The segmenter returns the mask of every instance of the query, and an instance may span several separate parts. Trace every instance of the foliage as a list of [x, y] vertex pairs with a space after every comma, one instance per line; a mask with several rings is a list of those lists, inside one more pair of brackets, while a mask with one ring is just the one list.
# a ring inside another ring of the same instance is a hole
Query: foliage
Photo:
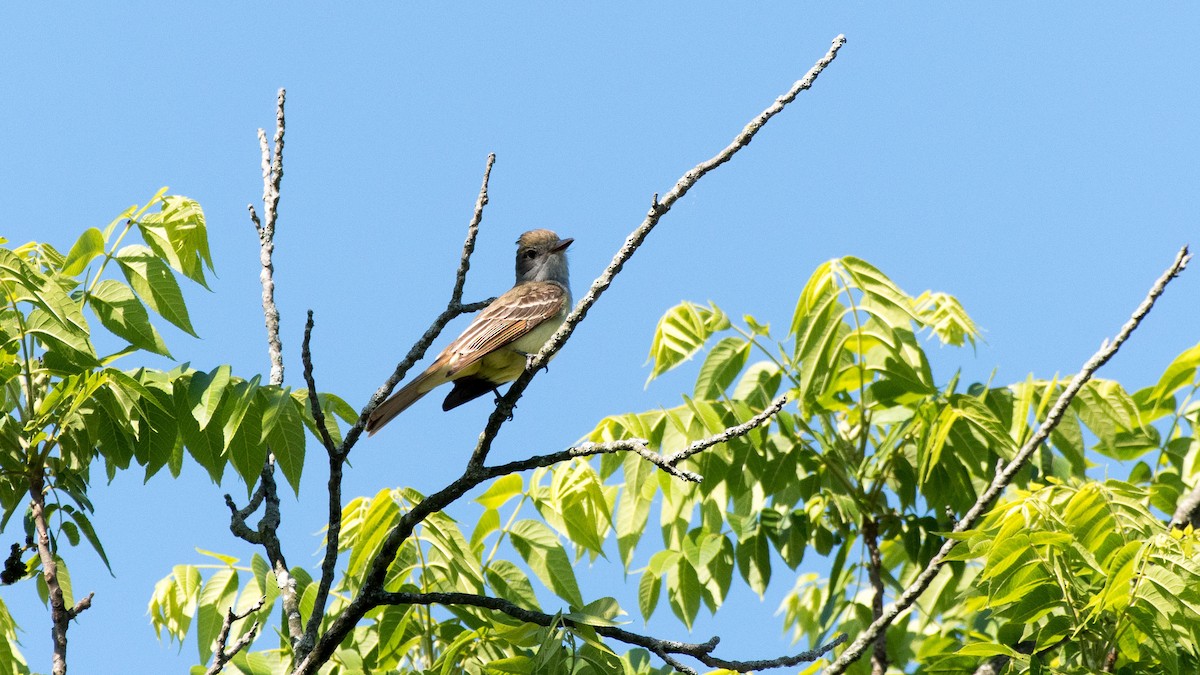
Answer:
[[[865, 587], [864, 523], [875, 524], [886, 591], [894, 594], [928, 562], [954, 520], [991, 480], [998, 461], [1012, 457], [1061, 389], [1060, 382], [1031, 379], [1005, 387], [936, 383], [918, 337], [922, 332], [955, 347], [974, 342], [979, 332], [954, 297], [936, 292], [910, 297], [865, 261], [847, 257], [820, 266], [803, 290], [784, 343], [772, 340], [769, 326], [748, 316], [736, 327], [719, 307], [682, 304], [664, 315], [652, 344], [653, 377], [681, 364], [713, 342], [700, 366], [694, 391], [676, 408], [606, 418], [588, 439], [644, 438], [665, 454], [748, 418], [785, 390], [798, 404], [765, 426], [687, 460], [705, 480], [696, 488], [667, 476], [632, 453], [603, 456], [598, 465], [582, 460], [499, 479], [475, 499], [483, 510], [469, 531], [445, 514], [434, 514], [403, 544], [387, 575], [389, 591], [462, 592], [501, 598], [524, 608], [543, 609], [533, 582], [553, 593], [579, 625], [530, 626], [498, 612], [465, 606], [396, 605], [374, 610], [335, 654], [328, 671], [514, 673], [656, 672], [641, 649], [619, 657], [586, 626], [608, 625], [624, 613], [613, 598], [583, 598], [572, 562], [602, 556], [613, 537], [619, 562], [638, 576], [638, 612], [648, 619], [663, 602], [689, 627], [703, 606], [716, 613], [737, 579], [761, 596], [781, 566], [795, 571], [810, 552], [828, 558], [828, 579], [801, 573], [781, 608], [786, 629], [813, 645], [838, 632], [854, 633], [871, 621], [872, 588]], [[1010, 495], [957, 549], [954, 560], [913, 612], [887, 635], [891, 662], [917, 672], [962, 672], [997, 654], [1012, 655], [1014, 671], [1084, 672], [1116, 646], [1118, 668], [1133, 672], [1151, 665], [1185, 673], [1195, 662], [1193, 645], [1196, 568], [1191, 560], [1194, 535], [1168, 532], [1154, 509], [1171, 510], [1196, 462], [1196, 406], [1175, 396], [1195, 391], [1200, 347], [1177, 358], [1156, 386], [1131, 395], [1113, 381], [1088, 384], [1036, 464], [1022, 471]], [[335, 597], [352, 597], [386, 533], [423, 496], [397, 488], [346, 504], [339, 547], [347, 560]], [[157, 626], [186, 629], [187, 608], [204, 606], [204, 584], [184, 581], [177, 567], [166, 588], [190, 588], [175, 615], [154, 615]], [[1136, 462], [1129, 483], [1089, 481], [1089, 452]], [[282, 638], [277, 649], [238, 655], [233, 664], [247, 674], [285, 667], [290, 647]], [[632, 567], [652, 511], [658, 510], [662, 544], [642, 567]], [[310, 610], [313, 583], [303, 569], [292, 570]], [[272, 573], [257, 561], [267, 581], [252, 580], [236, 597], [260, 593]], [[329, 617], [345, 605], [335, 599]]]
[[[784, 342], [772, 340], [770, 326], [746, 315], [743, 327], [731, 326], [720, 307], [682, 303], [659, 322], [652, 346], [653, 377], [680, 364], [713, 343], [699, 369], [694, 393], [676, 408], [608, 417], [589, 436], [593, 440], [645, 437], [666, 455], [751, 415], [785, 390], [799, 409], [777, 415], [770, 429], [760, 428], [689, 461], [705, 481], [694, 491], [664, 479], [636, 457], [602, 459], [601, 476], [621, 475], [614, 525], [621, 559], [628, 567], [657, 503], [664, 546], [640, 572], [640, 612], [648, 618], [665, 597], [670, 609], [689, 626], [703, 605], [715, 613], [730, 590], [732, 571], [761, 596], [779, 564], [795, 571], [809, 551], [827, 557], [828, 579], [802, 573], [781, 608], [786, 626], [811, 645], [826, 641], [836, 632], [854, 634], [871, 622], [874, 591], [867, 583], [871, 532], [877, 530], [885, 595], [896, 595], [926, 565], [955, 521], [992, 480], [997, 462], [1013, 457], [1063, 388], [1059, 381], [1028, 380], [1004, 387], [936, 383], [917, 335], [924, 332], [949, 345], [973, 344], [979, 333], [956, 299], [943, 293], [905, 294], [880, 271], [861, 260], [847, 257], [822, 264], [804, 286]], [[1190, 592], [1199, 581], [1192, 533], [1169, 533], [1162, 516], [1171, 513], [1194, 474], [1200, 447], [1194, 433], [1200, 406], [1192, 402], [1200, 357], [1199, 345], [1172, 362], [1158, 384], [1131, 395], [1115, 381], [1092, 380], [1033, 465], [1021, 471], [1008, 500], [972, 533], [914, 611], [887, 633], [889, 659], [907, 672], [960, 672], [974, 670], [984, 656], [1013, 655], [1012, 672], [1095, 672], [1103, 658], [1114, 658], [1119, 672], [1145, 672], [1152, 667], [1187, 673], [1196, 670], [1197, 602]], [[1087, 476], [1089, 452], [1133, 463], [1129, 483], [1096, 483]], [[870, 663], [862, 659], [850, 672], [870, 672]]]
[[[3, 413], [0, 417], [0, 523], [6, 524], [30, 497], [43, 502], [60, 583], [69, 607], [73, 594], [59, 544], [87, 542], [108, 566], [108, 559], [91, 519], [94, 514], [88, 494], [93, 466], [102, 465], [108, 479], [136, 464], [148, 479], [164, 469], [177, 478], [187, 454], [218, 483], [229, 465], [252, 489], [271, 450], [288, 483], [298, 489], [304, 449], [304, 425], [313, 426], [305, 392], [294, 392], [232, 375], [229, 365], [219, 365], [206, 372], [183, 364], [167, 370], [143, 367], [121, 370], [118, 363], [136, 353], [171, 357], [167, 344], [150, 317], [152, 312], [187, 334], [195, 334], [177, 277], [205, 286], [205, 269], [212, 270], [204, 215], [196, 201], [166, 194], [165, 187], [143, 206], [131, 206], [102, 229], [87, 228], [65, 255], [49, 243], [32, 242], [13, 248], [0, 248], [0, 286], [4, 294], [0, 315], [0, 378]], [[29, 509], [24, 518], [27, 575], [41, 568]], [[12, 639], [0, 654], [0, 672], [21, 671], [23, 663]], [[353, 418], [353, 412], [338, 398], [322, 394], [331, 411]], [[50, 591], [40, 573], [35, 581], [44, 602]], [[3, 613], [0, 628], [11, 634], [12, 621]], [[135, 232], [143, 243], [128, 243]]]
[[[476, 497], [471, 528], [440, 511], [419, 522], [388, 568], [386, 590], [403, 594], [466, 593], [549, 614], [547, 627], [468, 603], [386, 605], [370, 611], [322, 671], [332, 673], [667, 673], [644, 649], [617, 649], [594, 630], [627, 622], [617, 599], [585, 597], [574, 572], [580, 559], [613, 558], [637, 578], [637, 613], [647, 619], [664, 604], [688, 628], [703, 607], [715, 613], [740, 584], [761, 596], [780, 573], [795, 581], [781, 608], [784, 628], [812, 646], [869, 624], [876, 594], [895, 595], [926, 565], [956, 521], [1033, 431], [1063, 387], [1058, 380], [1029, 379], [1006, 386], [936, 381], [920, 336], [953, 346], [973, 345], [979, 332], [956, 299], [944, 293], [909, 295], [867, 262], [847, 256], [821, 265], [806, 283], [782, 339], [750, 315], [737, 326], [719, 306], [682, 303], [665, 314], [651, 344], [652, 379], [704, 352], [692, 392], [678, 407], [606, 417], [586, 437], [595, 442], [641, 437], [666, 455], [754, 416], [782, 393], [794, 401], [771, 422], [684, 461], [705, 479], [697, 487], [670, 477], [634, 453], [610, 454], [498, 478]], [[189, 456], [219, 483], [230, 466], [252, 492], [269, 455], [297, 491], [308, 432], [317, 432], [306, 393], [235, 376], [229, 366], [119, 369], [116, 362], [133, 354], [172, 356], [150, 314], [194, 335], [178, 276], [203, 286], [211, 265], [203, 213], [193, 201], [159, 192], [145, 207], [131, 207], [103, 230], [91, 227], [64, 255], [45, 242], [0, 250], [0, 367], [5, 413], [0, 419], [0, 506], [5, 524], [28, 497], [42, 496], [67, 605], [75, 595], [59, 544], [87, 542], [107, 564], [87, 495], [93, 466], [103, 466], [108, 479], [136, 464], [148, 479], [164, 470], [176, 477]], [[1194, 671], [1199, 667], [1200, 581], [1194, 532], [1168, 530], [1163, 521], [1193, 481], [1197, 463], [1199, 344], [1172, 361], [1156, 384], [1131, 394], [1113, 381], [1091, 381], [1072, 405], [1069, 414], [991, 513], [962, 540], [931, 589], [886, 635], [889, 660], [905, 672], [962, 672], [996, 656], [1010, 657], [1010, 672]], [[211, 660], [225, 615], [262, 606], [234, 624], [230, 642], [280, 613], [279, 580], [267, 560], [201, 552], [216, 562], [177, 565], [157, 585], [148, 607], [153, 629], [169, 642], [195, 641], [199, 665]], [[424, 496], [402, 486], [345, 503], [337, 545], [342, 561], [323, 621], [327, 626], [357, 593], [387, 534]], [[259, 675], [286, 671], [293, 649], [283, 631], [237, 654], [226, 670]], [[29, 672], [15, 646], [16, 626], [0, 604], [0, 672]], [[314, 611], [318, 586], [307, 569], [289, 569], [303, 621]], [[318, 394], [329, 433], [340, 442], [338, 419], [353, 424], [356, 411], [332, 394]], [[1093, 481], [1087, 471], [1098, 454], [1131, 467], [1126, 481]], [[868, 584], [874, 547], [880, 552], [882, 591]], [[812, 555], [824, 557], [825, 579], [798, 569]], [[657, 511], [661, 539], [647, 547], [643, 535]], [[39, 556], [27, 556], [26, 573], [39, 569]], [[50, 591], [40, 574], [35, 583], [44, 600]], [[143, 242], [121, 246], [132, 232]]]

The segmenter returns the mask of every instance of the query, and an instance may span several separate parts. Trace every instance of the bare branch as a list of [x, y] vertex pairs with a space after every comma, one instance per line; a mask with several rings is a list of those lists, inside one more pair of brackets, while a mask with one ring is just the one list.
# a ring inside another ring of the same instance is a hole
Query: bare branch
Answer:
[[310, 348], [312, 331], [314, 327], [313, 312], [308, 310], [301, 351], [303, 370], [303, 374], [308, 390], [310, 406], [322, 443], [328, 454], [337, 455], [339, 451], [327, 427], [324, 412], [321, 406], [313, 372], [313, 367]]
[[258, 130], [262, 160], [264, 221], [260, 222], [253, 206], [249, 207], [250, 214], [260, 238], [260, 251], [262, 298], [271, 365], [270, 384], [281, 385], [284, 378], [281, 342], [279, 336], [279, 313], [274, 298], [273, 262], [274, 236], [283, 170], [282, 157], [285, 123], [284, 109], [286, 94], [285, 89], [279, 89], [277, 101], [277, 123], [274, 139], [274, 153], [268, 146], [264, 129]]
[[333, 440], [326, 426], [325, 416], [320, 404], [313, 372], [310, 344], [313, 327], [313, 313], [309, 309], [302, 345], [302, 359], [305, 379], [309, 392], [310, 407], [328, 457], [329, 473], [327, 482], [328, 502], [328, 523], [326, 535], [326, 548], [321, 567], [321, 575], [317, 592], [298, 654], [302, 656], [315, 644], [336, 570], [342, 513], [341, 496], [344, 456]]
[[[260, 240], [260, 281], [271, 371], [269, 383], [280, 386], [284, 378], [282, 345], [279, 334], [279, 311], [274, 299], [273, 254], [283, 167], [282, 157], [284, 141], [286, 91], [281, 88], [277, 94], [276, 125], [273, 150], [269, 147], [265, 130], [258, 129], [263, 182], [263, 221], [252, 205], [247, 208]], [[281, 521], [280, 504], [274, 479], [274, 459], [269, 455], [260, 475], [260, 483], [247, 508], [238, 509], [231, 496], [225, 495], [226, 504], [231, 512], [230, 528], [234, 535], [250, 543], [263, 546], [277, 579], [281, 595], [284, 623], [293, 646], [298, 644], [303, 635], [299, 609], [299, 599], [277, 533]], [[264, 503], [266, 507], [255, 531], [245, 521]]]
[[474, 465], [482, 466], [501, 427], [510, 416], [517, 402], [532, 379], [564, 345], [583, 318], [664, 215], [705, 175], [730, 159], [750, 142], [771, 117], [779, 113], [803, 91], [810, 88], [820, 74], [834, 59], [847, 40], [840, 34], [825, 55], [783, 95], [746, 125], [731, 144], [711, 158], [697, 165], [683, 175], [666, 195], [660, 199], [655, 195], [650, 209], [642, 223], [629, 235], [610, 263], [535, 357], [529, 361], [526, 369], [513, 383], [491, 414], [470, 461]]
[[707, 438], [696, 441], [683, 450], [668, 456], [664, 456], [649, 449], [646, 439], [626, 439], [604, 443], [586, 443], [555, 453], [536, 456], [486, 469], [487, 475], [491, 477], [556, 464], [573, 458], [620, 452], [634, 452], [666, 473], [689, 482], [698, 483], [703, 480], [702, 476], [693, 472], [680, 469], [676, 466], [679, 462], [723, 442], [745, 434], [766, 422], [781, 409], [787, 400], [787, 396], [780, 396], [767, 408], [746, 422], [726, 429]]
[[[1113, 356], [1146, 316], [1171, 280], [1182, 272], [1191, 258], [1185, 245], [1177, 254], [1172, 264], [1154, 284], [1148, 294], [1111, 342], [1105, 340], [1098, 351], [1089, 358], [1061, 394], [1038, 429], [1007, 465], [997, 475], [989, 487], [953, 528], [954, 533], [971, 529], [1037, 449], [1048, 437], [1061, 420], [1071, 402], [1093, 374]], [[829, 675], [841, 673], [864, 653], [865, 649], [887, 628], [898, 615], [912, 605], [931, 583], [957, 541], [948, 539], [922, 572], [896, 599], [823, 673]]]
[[673, 466], [683, 460], [689, 458], [713, 446], [727, 441], [735, 437], [739, 437], [762, 425], [781, 410], [788, 400], [786, 394], [775, 399], [770, 406], [746, 422], [730, 428], [714, 436], [694, 442], [686, 448], [668, 457], [667, 462]]
[[312, 612], [301, 637], [295, 641], [295, 659], [297, 663], [312, 663], [311, 651], [318, 642], [318, 635], [335, 574], [341, 523], [341, 488], [344, 461], [360, 436], [373, 409], [388, 396], [396, 385], [418, 361], [448, 323], [459, 315], [481, 310], [495, 299], [462, 305], [461, 298], [484, 207], [488, 202], [487, 190], [496, 155], [489, 154], [482, 182], [461, 254], [454, 287], [447, 308], [439, 315], [396, 367], [393, 373], [375, 393], [360, 413], [358, 421], [348, 432], [340, 447], [335, 444], [326, 429], [312, 372], [310, 344], [313, 325], [311, 310], [308, 316], [302, 348], [302, 358], [312, 411], [328, 455], [330, 471], [327, 483], [328, 501], [328, 529], [326, 535], [326, 549], [322, 564], [322, 572]]
[[473, 215], [468, 227], [468, 231], [458, 269], [450, 303], [454, 305], [460, 304], [469, 266], [470, 258], [473, 252], [484, 208], [488, 203], [488, 187], [491, 171], [497, 156], [492, 152], [488, 157], [479, 194], [475, 206]]
[[241, 620], [260, 610], [267, 598], [263, 595], [255, 605], [242, 614], [236, 614], [231, 606], [228, 610], [218, 635], [213, 665], [206, 671], [206, 675], [216, 675], [221, 672], [226, 664], [239, 652], [253, 642], [259, 628], [259, 623], [255, 622], [249, 631], [236, 641], [231, 647], [227, 647], [227, 642], [234, 622]]
[[461, 304], [461, 295], [482, 216], [484, 207], [488, 202], [488, 187], [491, 170], [496, 159], [493, 152], [488, 157], [480, 190], [461, 254], [454, 287], [447, 308], [438, 316], [397, 365], [392, 374], [376, 391], [361, 412], [357, 423], [348, 431], [341, 450], [343, 456], [347, 455], [360, 436], [370, 415], [378, 405], [382, 403], [418, 360], [424, 357], [425, 352], [449, 322], [460, 315], [479, 311], [491, 304], [495, 297], [481, 302]]
[[[226, 493], [225, 502], [231, 513], [231, 532], [236, 536], [250, 543], [263, 546], [276, 577], [282, 600], [282, 609], [288, 633], [293, 644], [298, 644], [304, 634], [299, 607], [299, 598], [296, 593], [295, 580], [291, 577], [277, 532], [281, 519], [280, 506], [274, 474], [274, 456], [269, 456], [260, 475], [260, 483], [248, 506], [243, 509], [238, 509], [231, 496]], [[246, 519], [265, 503], [264, 511], [256, 529], [252, 530], [246, 523]]]
[[650, 449], [646, 439], [623, 439], [616, 441], [601, 443], [584, 443], [556, 453], [536, 456], [487, 469], [488, 473], [507, 474], [555, 464], [579, 457], [622, 452], [633, 452], [668, 474], [689, 482], [698, 483], [702, 481], [702, 477], [696, 473], [680, 469], [672, 465], [666, 458]]
[[[723, 659], [710, 655], [720, 641], [716, 636], [703, 643], [689, 643], [667, 640], [632, 632], [614, 626], [588, 625], [599, 635], [628, 644], [645, 648], [659, 655], [679, 655], [692, 657], [707, 666], [743, 672], [795, 665], [816, 660], [845, 640], [845, 636], [840, 636], [831, 642], [803, 653], [765, 660], [741, 661]], [[438, 604], [446, 606], [471, 606], [499, 612], [528, 623], [543, 626], [552, 626], [557, 620], [569, 627], [579, 625], [573, 620], [523, 608], [503, 599], [464, 593], [409, 593], [380, 591], [371, 599], [378, 605], [419, 605]], [[668, 660], [671, 666], [682, 672], [690, 672], [676, 661]]]

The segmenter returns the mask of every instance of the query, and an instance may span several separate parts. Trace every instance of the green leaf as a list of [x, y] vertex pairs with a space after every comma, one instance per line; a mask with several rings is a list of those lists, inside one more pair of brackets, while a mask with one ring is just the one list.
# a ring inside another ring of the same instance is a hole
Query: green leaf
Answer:
[[486, 491], [474, 500], [488, 509], [499, 509], [513, 497], [523, 493], [523, 478], [518, 474], [508, 474], [492, 483]]
[[956, 653], [960, 655], [969, 656], [979, 656], [988, 657], [1002, 655], [1013, 657], [1018, 657], [1020, 654], [1015, 650], [1005, 645], [994, 643], [973, 643], [962, 646]]
[[703, 400], [713, 400], [721, 398], [726, 390], [735, 379], [747, 362], [752, 345], [740, 337], [726, 337], [718, 342], [709, 353], [701, 367], [694, 390], [695, 398]]
[[658, 486], [656, 470], [652, 465], [632, 453], [626, 453], [623, 462], [625, 486], [617, 505], [614, 526], [616, 530], [619, 554], [626, 568], [632, 563], [634, 551], [647, 525], [650, 508]]
[[487, 668], [487, 673], [496, 673], [520, 675], [532, 675], [535, 671], [535, 661], [527, 656], [519, 655], [496, 659], [489, 662]]
[[662, 582], [660, 577], [647, 570], [643, 573], [639, 583], [638, 594], [639, 610], [644, 620], [649, 620], [657, 607], [660, 595]]
[[171, 323], [192, 336], [198, 337], [193, 328], [178, 283], [167, 265], [147, 248], [139, 245], [130, 245], [120, 250], [116, 255], [116, 259], [134, 292], [150, 308]]
[[62, 323], [50, 313], [40, 308], [33, 308], [25, 318], [25, 332], [34, 337], [45, 346], [48, 351], [44, 358], [47, 366], [56, 365], [60, 367], [71, 365], [74, 372], [98, 368], [100, 364], [86, 330], [80, 330], [70, 322]]
[[286, 480], [298, 496], [305, 451], [306, 438], [302, 417], [294, 400], [286, 390], [268, 389], [261, 390], [267, 398], [263, 420], [263, 430], [267, 435], [266, 439]]
[[1151, 399], [1155, 401], [1161, 401], [1171, 397], [1183, 387], [1195, 382], [1197, 368], [1200, 368], [1200, 342], [1179, 354], [1165, 370], [1151, 392]]
[[509, 532], [514, 547], [546, 587], [575, 607], [581, 607], [584, 603], [569, 558], [553, 532], [544, 524], [538, 521], [525, 519], [517, 522]]
[[750, 588], [762, 598], [769, 583], [771, 574], [770, 548], [768, 538], [760, 533], [736, 544], [736, 558], [739, 571]]
[[961, 346], [968, 341], [973, 347], [981, 332], [956, 298], [945, 293], [925, 291], [912, 302], [920, 321], [930, 328], [943, 344]]
[[[219, 429], [215, 426], [202, 430], [192, 413], [193, 402], [190, 400], [191, 378], [182, 376], [175, 380], [176, 389], [174, 395], [176, 417], [179, 423], [179, 431], [187, 451], [199, 465], [206, 469], [214, 483], [220, 484], [226, 464], [223, 452], [224, 442]], [[191, 376], [207, 377], [202, 373], [195, 373]]]
[[400, 518], [400, 509], [389, 489], [382, 489], [370, 501], [361, 523], [356, 529], [358, 536], [353, 543], [353, 549], [347, 563], [347, 575], [352, 578], [361, 579], [382, 545], [384, 538]]
[[110, 562], [98, 537], [93, 526], [87, 516], [83, 512], [68, 505], [63, 505], [62, 510], [68, 514], [103, 561], [110, 574], [112, 574], [112, 570]]
[[659, 321], [652, 342], [649, 359], [654, 365], [647, 383], [690, 358], [701, 349], [708, 338], [714, 333], [728, 328], [730, 324], [727, 316], [712, 303], [708, 309], [686, 301], [668, 310]]
[[501, 525], [498, 511], [494, 509], [485, 509], [480, 517], [471, 533], [470, 544], [472, 551], [478, 554], [482, 551], [484, 542], [487, 536], [500, 529]]
[[617, 621], [613, 620], [624, 613], [615, 599], [610, 597], [604, 597], [594, 601], [583, 607], [572, 611], [564, 615], [564, 617], [581, 624], [592, 626], [618, 626], [629, 622]]
[[215, 413], [230, 380], [231, 366], [222, 364], [208, 373], [197, 372], [192, 375], [189, 390], [189, 399], [192, 405], [191, 413], [197, 422], [199, 429], [204, 430], [212, 419]]
[[145, 240], [156, 255], [181, 274], [207, 288], [203, 272], [205, 265], [211, 272], [213, 265], [208, 244], [205, 217], [198, 203], [185, 197], [172, 195], [162, 199], [160, 212], [148, 214], [137, 223]]
[[537, 610], [541, 607], [531, 583], [525, 573], [517, 566], [508, 560], [494, 560], [484, 571], [489, 585], [498, 596], [521, 607]]
[[[256, 484], [266, 461], [268, 452], [267, 445], [262, 439], [262, 411], [261, 404], [255, 394], [255, 387], [252, 383], [242, 382], [230, 388], [229, 404], [230, 413], [225, 422], [223, 433], [227, 445], [229, 460], [238, 474], [250, 489]], [[236, 429], [230, 434], [231, 421], [238, 411], [242, 411], [241, 417], [236, 423]]]
[[669, 577], [667, 583], [669, 603], [673, 611], [690, 631], [698, 614], [701, 601], [702, 588], [696, 572], [687, 561], [681, 559], [673, 575]]
[[71, 248], [61, 269], [63, 275], [71, 277], [78, 276], [93, 258], [104, 253], [105, 239], [103, 235], [98, 229], [93, 227], [86, 230], [79, 238]]

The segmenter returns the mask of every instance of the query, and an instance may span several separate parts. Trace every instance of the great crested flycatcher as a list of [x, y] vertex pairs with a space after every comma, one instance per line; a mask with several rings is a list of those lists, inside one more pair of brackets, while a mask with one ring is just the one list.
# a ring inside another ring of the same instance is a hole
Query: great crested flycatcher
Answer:
[[501, 384], [515, 380], [525, 368], [528, 356], [537, 353], [563, 321], [572, 306], [566, 252], [573, 239], [560, 239], [556, 233], [543, 228], [524, 232], [517, 240], [516, 284], [485, 308], [459, 336], [443, 350], [426, 370], [373, 410], [366, 426], [368, 433], [372, 435], [433, 388], [448, 382], [454, 385], [443, 402], [443, 410], [449, 410], [496, 389]]

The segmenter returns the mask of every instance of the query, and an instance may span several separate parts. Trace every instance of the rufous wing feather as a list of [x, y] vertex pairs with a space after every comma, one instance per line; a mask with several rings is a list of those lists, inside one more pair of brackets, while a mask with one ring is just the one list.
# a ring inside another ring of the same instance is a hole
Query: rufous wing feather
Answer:
[[373, 434], [435, 387], [447, 381], [444, 360], [440, 357], [429, 369], [407, 384], [378, 406], [372, 413], [368, 419], [366, 427], [369, 436]]

